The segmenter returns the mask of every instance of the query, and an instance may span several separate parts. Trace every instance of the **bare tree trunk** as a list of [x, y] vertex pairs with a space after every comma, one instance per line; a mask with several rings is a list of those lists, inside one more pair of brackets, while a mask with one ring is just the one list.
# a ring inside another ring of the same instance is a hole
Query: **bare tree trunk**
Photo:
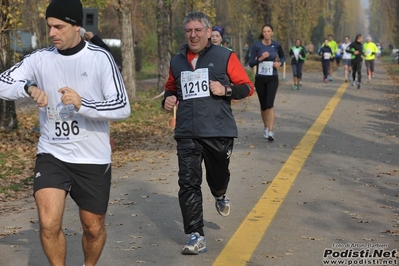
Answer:
[[[10, 26], [7, 20], [8, 12], [0, 12], [0, 59], [0, 73], [11, 67], [10, 45], [9, 30]], [[0, 100], [0, 128], [11, 131], [18, 129], [18, 124], [15, 106], [15, 102], [11, 101]], [[0, 4], [1, 10], [7, 10], [10, 5], [9, 0], [1, 0]]]
[[271, 24], [272, 22], [272, 4], [270, 0], [269, 0], [267, 1], [266, 1], [261, 4], [263, 13], [264, 15], [264, 23], [267, 24]]
[[238, 38], [239, 53], [238, 53], [240, 57], [240, 61], [242, 64], [243, 66], [245, 61], [244, 58], [243, 46], [242, 41], [242, 36], [241, 29], [238, 34], [239, 37]]
[[172, 52], [172, 29], [171, 25], [172, 9], [170, 1], [165, 1], [159, 0], [157, 7], [157, 24], [158, 46], [158, 55], [159, 59], [158, 66], [158, 80], [157, 87], [158, 91], [164, 91], [164, 86], [167, 80], [169, 72], [169, 66], [171, 58]]
[[118, 11], [119, 23], [121, 27], [121, 42], [122, 64], [122, 74], [128, 95], [132, 99], [136, 98], [135, 62], [133, 34], [132, 29], [132, 14], [131, 9], [132, 5], [131, 0], [118, 0], [118, 5], [117, 9]]
[[187, 14], [194, 11], [194, 4], [195, 0], [185, 0], [185, 5], [184, 3], [185, 9], [185, 14]]
[[0, 104], [0, 108], [2, 107], [3, 111], [4, 109], [4, 114], [5, 114], [0, 124], [0, 128], [5, 130], [8, 131], [13, 131], [18, 129], [18, 123], [17, 119], [15, 102], [13, 101], [6, 101], [2, 100], [0, 101], [4, 104]]
[[[32, 29], [30, 31], [35, 34], [36, 38], [36, 47], [33, 47], [33, 49], [42, 48], [42, 44], [44, 36], [45, 30], [47, 28], [46, 24], [46, 20], [43, 19], [43, 16], [46, 9], [45, 8], [48, 4], [46, 0], [25, 0], [22, 6], [23, 20], [24, 27]], [[32, 6], [34, 7], [32, 10]]]

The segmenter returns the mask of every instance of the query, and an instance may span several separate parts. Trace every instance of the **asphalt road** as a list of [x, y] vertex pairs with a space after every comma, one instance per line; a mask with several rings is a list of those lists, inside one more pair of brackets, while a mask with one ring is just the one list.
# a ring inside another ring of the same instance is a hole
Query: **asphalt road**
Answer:
[[[377, 62], [375, 76], [371, 83], [364, 82], [360, 90], [343, 81], [343, 72], [339, 70], [334, 73], [334, 81], [324, 84], [321, 73], [304, 73], [302, 89], [291, 91], [291, 73], [287, 73], [287, 81], [281, 82], [275, 104], [276, 111], [275, 142], [269, 142], [263, 138], [257, 96], [234, 103], [232, 107], [239, 127], [239, 137], [235, 143], [231, 164], [232, 177], [228, 193], [232, 206], [231, 216], [223, 217], [217, 214], [213, 199], [205, 182], [203, 186], [205, 229], [208, 251], [197, 256], [184, 256], [179, 253], [187, 238], [182, 229], [182, 221], [177, 198], [177, 157], [174, 149], [149, 151], [147, 160], [129, 164], [120, 169], [114, 169], [112, 191], [106, 222], [109, 236], [98, 266], [159, 265], [241, 265], [300, 266], [333, 265], [331, 259], [343, 258], [340, 265], [377, 265], [384, 260], [390, 265], [397, 265], [398, 258], [395, 251], [399, 246], [399, 180], [398, 135], [399, 130], [398, 89], [389, 81], [385, 72]], [[39, 266], [48, 265], [38, 238], [38, 221], [33, 198], [0, 205], [10, 211], [0, 217], [0, 266]], [[64, 220], [64, 226], [68, 244], [67, 265], [82, 266], [81, 229], [76, 206], [68, 196]], [[172, 132], [165, 132], [165, 138], [173, 138]]]

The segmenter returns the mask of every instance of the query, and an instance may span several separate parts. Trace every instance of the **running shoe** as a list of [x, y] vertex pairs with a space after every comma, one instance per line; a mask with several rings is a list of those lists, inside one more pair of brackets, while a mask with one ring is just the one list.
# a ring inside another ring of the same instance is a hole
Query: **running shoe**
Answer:
[[292, 87], [292, 90], [296, 90], [297, 89], [297, 85], [294, 84]]
[[270, 141], [274, 141], [275, 140], [274, 133], [270, 131], [268, 136], [268, 140]]
[[224, 195], [223, 195], [222, 199], [219, 199], [215, 198], [215, 206], [217, 211], [220, 215], [225, 217], [229, 215], [230, 211], [230, 201], [228, 197]]
[[351, 83], [351, 86], [354, 86], [356, 82], [354, 79]]
[[345, 79], [345, 83], [348, 83], [348, 79]]
[[332, 81], [333, 80], [331, 76], [329, 74], [328, 79], [330, 81]]
[[327, 79], [322, 80], [325, 82], [323, 83], [327, 83]]
[[206, 241], [204, 236], [200, 236], [199, 233], [191, 233], [188, 240], [187, 245], [183, 246], [182, 253], [182, 254], [187, 255], [198, 255], [199, 253], [206, 252], [207, 250], [206, 245]]
[[361, 88], [361, 84], [359, 82], [357, 85], [357, 89], [360, 89]]
[[267, 127], [265, 130], [264, 128], [264, 136], [263, 134], [264, 138], [266, 138], [267, 139], [269, 135], [269, 131]]

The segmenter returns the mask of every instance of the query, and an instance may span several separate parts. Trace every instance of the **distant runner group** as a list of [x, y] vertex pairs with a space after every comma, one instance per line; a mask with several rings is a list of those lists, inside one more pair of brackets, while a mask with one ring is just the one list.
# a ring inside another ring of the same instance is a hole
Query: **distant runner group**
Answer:
[[374, 76], [375, 58], [380, 56], [381, 52], [381, 47], [378, 46], [372, 41], [370, 36], [366, 37], [366, 42], [362, 43], [364, 37], [360, 34], [356, 35], [355, 40], [350, 42], [349, 36], [345, 36], [344, 43], [338, 45], [333, 39], [333, 35], [329, 34], [329, 38], [325, 40], [318, 53], [322, 57], [323, 81], [327, 83], [327, 80], [332, 81], [331, 73], [332, 71], [332, 65], [335, 59], [338, 67], [342, 57], [344, 68], [345, 82], [349, 82], [351, 77], [351, 85], [356, 86], [359, 90], [361, 87], [362, 75], [361, 71], [363, 58], [364, 58], [367, 71], [368, 82], [370, 82]]

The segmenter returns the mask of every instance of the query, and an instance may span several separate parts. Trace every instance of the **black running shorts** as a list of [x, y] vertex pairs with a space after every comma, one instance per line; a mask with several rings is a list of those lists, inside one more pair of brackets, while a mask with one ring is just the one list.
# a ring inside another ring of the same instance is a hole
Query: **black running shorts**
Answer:
[[259, 101], [261, 108], [262, 111], [269, 109], [274, 107], [274, 103], [279, 83], [279, 79], [277, 75], [269, 76], [267, 76], [257, 75], [255, 79], [255, 86]]
[[34, 193], [43, 188], [56, 188], [64, 190], [68, 193], [69, 192], [71, 197], [81, 209], [97, 214], [105, 214], [107, 210], [110, 195], [111, 175], [111, 164], [105, 164], [101, 165], [97, 164], [76, 164], [63, 162], [50, 154], [38, 154], [36, 160], [34, 179]]

